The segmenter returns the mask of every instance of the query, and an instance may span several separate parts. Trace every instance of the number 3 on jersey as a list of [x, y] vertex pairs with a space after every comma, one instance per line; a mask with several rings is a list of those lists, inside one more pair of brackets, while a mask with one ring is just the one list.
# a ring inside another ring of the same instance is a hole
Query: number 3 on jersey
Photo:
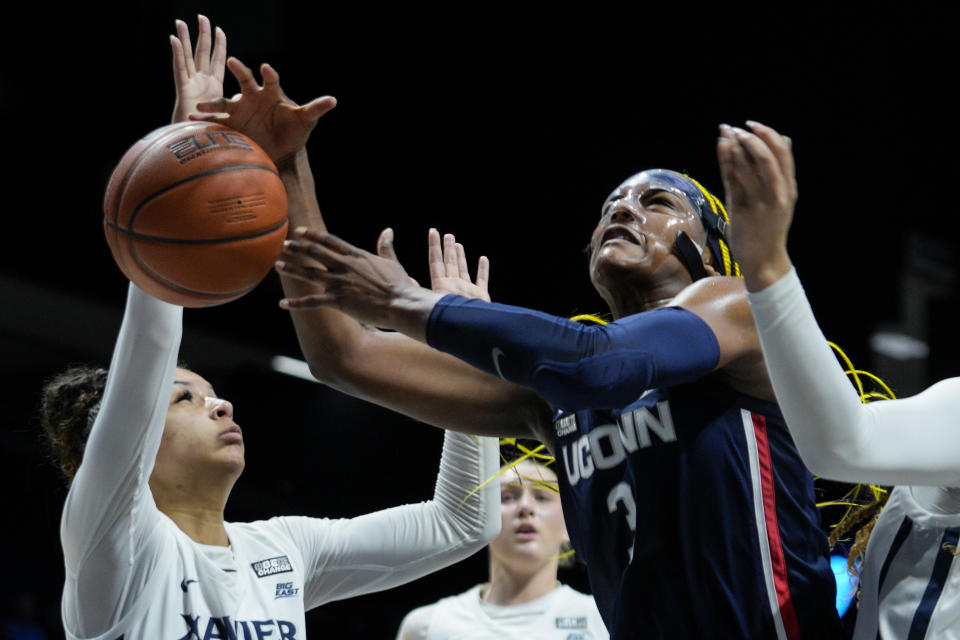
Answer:
[[628, 559], [632, 563], [633, 555], [633, 545], [636, 528], [636, 507], [635, 500], [628, 482], [620, 482], [612, 488], [607, 497], [607, 504], [610, 514], [616, 514], [618, 510], [618, 505], [622, 503], [624, 510], [626, 519], [631, 533], [630, 544], [627, 549]]

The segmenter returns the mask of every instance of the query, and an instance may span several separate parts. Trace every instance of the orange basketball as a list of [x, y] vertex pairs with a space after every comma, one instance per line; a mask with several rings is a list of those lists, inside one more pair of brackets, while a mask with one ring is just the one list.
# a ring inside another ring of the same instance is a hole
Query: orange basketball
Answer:
[[146, 292], [162, 300], [187, 307], [204, 307], [232, 301], [253, 289], [271, 269], [282, 248], [287, 229], [287, 195], [276, 168], [265, 152], [247, 136], [218, 124], [203, 122], [182, 122], [159, 128], [136, 143], [126, 152], [111, 175], [104, 198], [104, 231], [115, 261], [126, 276]]

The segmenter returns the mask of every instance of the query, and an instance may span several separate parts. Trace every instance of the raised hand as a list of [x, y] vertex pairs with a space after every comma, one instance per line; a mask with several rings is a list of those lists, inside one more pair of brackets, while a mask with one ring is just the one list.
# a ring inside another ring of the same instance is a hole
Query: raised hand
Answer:
[[766, 125], [747, 121], [750, 131], [721, 124], [717, 150], [719, 163], [731, 222], [729, 236], [732, 252], [740, 264], [748, 290], [758, 291], [772, 284], [789, 271], [792, 266], [786, 248], [787, 235], [798, 195], [791, 140]]
[[[215, 31], [215, 37], [211, 38], [211, 25], [207, 17], [198, 15], [198, 39], [196, 51], [192, 51], [190, 36], [186, 23], [180, 20], [175, 22], [177, 34], [170, 37], [176, 97], [172, 122], [180, 122], [188, 120], [189, 114], [194, 112], [199, 102], [214, 100], [223, 97], [223, 83], [226, 58], [226, 35], [218, 26]], [[213, 46], [211, 52], [211, 39]]]
[[445, 234], [441, 246], [441, 236], [435, 228], [428, 231], [428, 259], [432, 290], [443, 294], [452, 293], [466, 297], [482, 299], [488, 302], [491, 300], [488, 289], [489, 275], [489, 261], [485, 255], [479, 258], [476, 282], [471, 281], [463, 244], [457, 242], [452, 234]]
[[288, 98], [280, 87], [278, 73], [268, 64], [261, 65], [260, 69], [263, 85], [258, 85], [251, 70], [233, 56], [225, 63], [240, 85], [241, 93], [230, 99], [221, 97], [197, 104], [197, 110], [202, 113], [191, 115], [191, 119], [218, 122], [244, 133], [257, 142], [278, 165], [294, 156], [305, 144], [318, 119], [336, 105], [336, 100], [330, 96], [320, 97], [304, 105], [299, 105]]
[[[323, 307], [332, 307], [344, 312], [363, 323], [376, 327], [394, 329], [424, 341], [426, 322], [433, 306], [443, 295], [417, 286], [395, 258], [376, 255], [358, 248], [330, 234], [303, 228], [295, 230], [293, 239], [286, 241], [284, 250], [276, 267], [280, 273], [323, 287], [323, 292], [296, 298], [284, 298], [279, 305], [286, 309], [309, 309]], [[378, 244], [391, 243], [392, 232], [385, 230]]]

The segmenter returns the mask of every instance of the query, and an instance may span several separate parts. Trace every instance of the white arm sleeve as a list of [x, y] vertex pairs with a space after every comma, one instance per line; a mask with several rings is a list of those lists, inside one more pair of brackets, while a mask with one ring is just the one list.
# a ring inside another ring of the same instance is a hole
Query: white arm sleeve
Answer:
[[496, 474], [500, 465], [498, 445], [496, 438], [471, 436], [447, 431], [433, 499], [423, 503], [392, 508], [351, 519], [333, 520], [298, 517], [281, 519], [288, 533], [302, 552], [307, 576], [304, 599], [307, 610], [327, 602], [391, 588], [411, 581], [454, 563], [478, 551], [497, 535], [500, 528], [499, 483], [489, 481], [481, 490], [473, 491]]
[[124, 317], [110, 366], [101, 407], [88, 438], [82, 460], [66, 499], [60, 526], [66, 573], [63, 601], [64, 623], [73, 634], [84, 637], [96, 636], [114, 624], [134, 602], [139, 590], [128, 585], [134, 573], [134, 554], [143, 551], [141, 544], [158, 515], [148, 484], [163, 431], [172, 386], [182, 327], [182, 308], [159, 301], [130, 284]]
[[759, 333], [768, 370], [778, 402], [802, 457], [813, 473], [833, 480], [884, 484], [960, 486], [960, 378], [945, 379], [914, 397], [862, 404], [818, 326], [795, 271], [791, 272], [763, 291], [748, 295]]

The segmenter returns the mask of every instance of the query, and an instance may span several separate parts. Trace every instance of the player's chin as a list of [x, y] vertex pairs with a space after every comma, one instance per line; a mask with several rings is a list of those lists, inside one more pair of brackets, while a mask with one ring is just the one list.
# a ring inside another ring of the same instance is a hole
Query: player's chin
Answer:
[[227, 471], [239, 474], [245, 467], [245, 454], [243, 445], [241, 443], [228, 445], [219, 452], [217, 463], [222, 467]]

